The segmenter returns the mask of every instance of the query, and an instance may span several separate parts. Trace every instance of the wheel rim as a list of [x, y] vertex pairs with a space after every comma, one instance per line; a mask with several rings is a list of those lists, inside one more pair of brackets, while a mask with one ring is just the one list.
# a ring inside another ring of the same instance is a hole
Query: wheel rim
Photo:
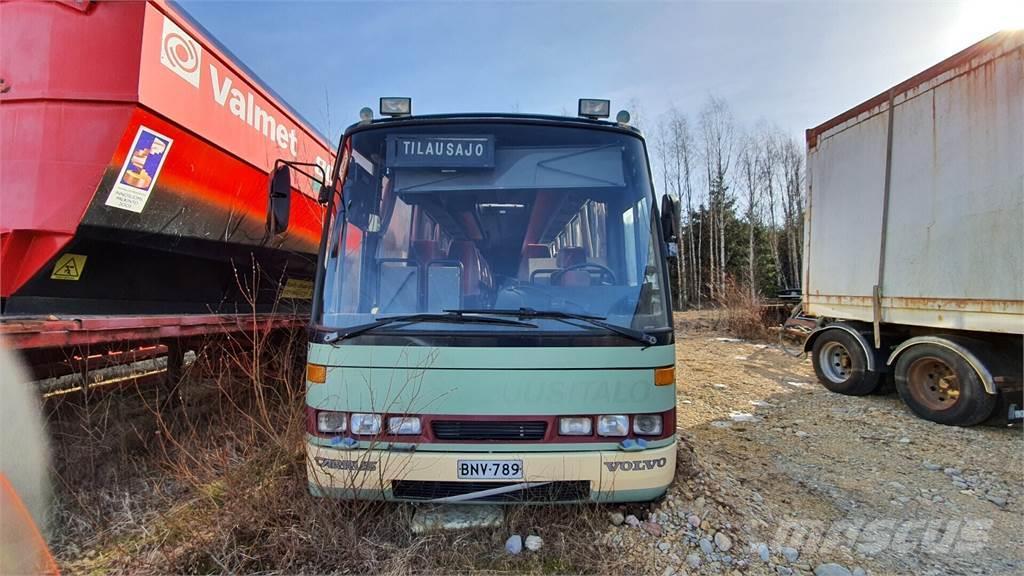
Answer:
[[823, 346], [819, 354], [819, 364], [824, 375], [827, 379], [834, 383], [842, 383], [846, 381], [851, 377], [853, 372], [851, 355], [845, 346], [838, 342], [829, 342]]
[[910, 394], [919, 402], [932, 411], [941, 411], [953, 408], [959, 401], [961, 393], [961, 384], [956, 372], [951, 366], [941, 359], [936, 357], [925, 357], [915, 360], [910, 366], [907, 373], [907, 381]]

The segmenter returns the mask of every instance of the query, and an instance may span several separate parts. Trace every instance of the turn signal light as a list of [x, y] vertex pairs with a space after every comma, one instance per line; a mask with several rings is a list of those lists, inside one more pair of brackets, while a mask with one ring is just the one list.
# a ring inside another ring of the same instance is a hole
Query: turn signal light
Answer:
[[657, 386], [671, 385], [675, 383], [675, 365], [655, 369], [654, 378], [654, 384]]
[[321, 384], [326, 382], [326, 366], [314, 364], [307, 364], [307, 375], [306, 377], [308, 382]]

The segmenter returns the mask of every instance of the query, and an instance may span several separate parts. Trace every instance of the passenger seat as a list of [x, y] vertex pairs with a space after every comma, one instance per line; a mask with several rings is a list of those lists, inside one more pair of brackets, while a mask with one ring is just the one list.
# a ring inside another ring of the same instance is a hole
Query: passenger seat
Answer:
[[[537, 270], [552, 270], [556, 268], [555, 260], [551, 256], [550, 248], [544, 244], [527, 244], [524, 248], [521, 258], [518, 277], [520, 281], [528, 283], [532, 281], [532, 273]], [[547, 279], [547, 276], [543, 276], [542, 279]]]
[[452, 261], [459, 261], [462, 265], [461, 290], [463, 306], [470, 308], [478, 308], [483, 306], [485, 299], [485, 293], [493, 291], [493, 283], [489, 268], [483, 260], [474, 242], [470, 241], [454, 241], [449, 248], [448, 259]]

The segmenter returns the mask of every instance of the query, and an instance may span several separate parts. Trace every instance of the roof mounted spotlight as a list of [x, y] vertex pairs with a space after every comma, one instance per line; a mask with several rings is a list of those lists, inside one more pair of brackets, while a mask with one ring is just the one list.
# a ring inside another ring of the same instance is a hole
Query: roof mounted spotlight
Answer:
[[373, 121], [373, 112], [371, 108], [367, 107], [363, 107], [359, 113], [359, 118], [361, 123], [367, 123]]
[[610, 100], [596, 99], [579, 99], [578, 104], [578, 116], [592, 119], [597, 119], [608, 118], [610, 115]]
[[631, 118], [630, 113], [626, 110], [620, 110], [616, 116], [616, 122], [620, 124], [628, 124]]
[[411, 115], [412, 107], [411, 98], [407, 97], [381, 97], [379, 103], [380, 114], [384, 116], [399, 117]]

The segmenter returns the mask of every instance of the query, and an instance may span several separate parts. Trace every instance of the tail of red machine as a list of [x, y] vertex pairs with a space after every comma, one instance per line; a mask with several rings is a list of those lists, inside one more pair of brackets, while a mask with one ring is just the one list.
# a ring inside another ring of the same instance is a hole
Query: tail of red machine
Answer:
[[305, 180], [293, 182], [290, 226], [286, 234], [270, 235], [267, 224], [268, 176], [277, 158], [317, 164], [329, 172], [333, 159], [329, 143], [184, 14], [162, 0], [142, 3], [45, 2], [0, 2], [4, 33], [0, 39], [0, 149], [0, 293], [4, 315], [172, 314], [301, 311], [307, 308], [323, 214], [315, 183]]

